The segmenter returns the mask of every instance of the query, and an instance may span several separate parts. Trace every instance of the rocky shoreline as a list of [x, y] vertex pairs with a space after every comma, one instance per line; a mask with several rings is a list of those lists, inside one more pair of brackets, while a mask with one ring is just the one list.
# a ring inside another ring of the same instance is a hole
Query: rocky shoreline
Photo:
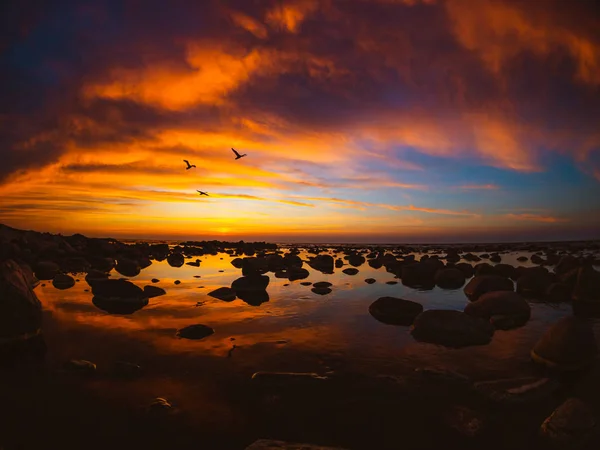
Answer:
[[[374, 299], [366, 312], [382, 323], [409, 328], [415, 340], [438, 345], [449, 350], [489, 344], [496, 332], [521, 328], [532, 318], [530, 302], [571, 303], [573, 314], [550, 325], [531, 350], [531, 365], [537, 376], [473, 382], [464, 376], [441, 369], [423, 368], [399, 377], [355, 378], [337, 374], [258, 372], [248, 380], [248, 388], [256, 393], [253, 405], [274, 424], [286, 429], [290, 427], [281, 417], [312, 409], [316, 403], [349, 421], [346, 411], [349, 391], [356, 407], [372, 413], [371, 408], [392, 398], [415, 405], [428, 399], [445, 405], [437, 417], [456, 439], [477, 443], [493, 434], [493, 424], [516, 407], [538, 408], [546, 414], [538, 422], [535, 414], [527, 429], [536, 436], [531, 444], [537, 447], [591, 448], [598, 442], [600, 395], [582, 395], [586, 390], [597, 391], [592, 381], [597, 373], [598, 346], [594, 330], [595, 319], [600, 315], [600, 272], [593, 267], [599, 266], [599, 242], [424, 246], [384, 246], [283, 247], [263, 242], [184, 241], [177, 245], [137, 243], [128, 244], [112, 239], [88, 238], [82, 235], [64, 236], [17, 230], [0, 225], [0, 349], [4, 366], [31, 355], [43, 359], [45, 348], [42, 314], [43, 306], [34, 292], [39, 283], [51, 282], [56, 290], [69, 290], [82, 278], [90, 287], [93, 305], [109, 314], [128, 315], [146, 307], [151, 299], [166, 294], [163, 288], [150, 285], [140, 286], [130, 279], [157, 261], [166, 261], [171, 267], [200, 266], [202, 255], [230, 255], [231, 265], [242, 273], [231, 283], [207, 294], [226, 303], [237, 299], [256, 307], [269, 300], [268, 288], [271, 277], [292, 281], [308, 279], [308, 268], [326, 275], [339, 271], [357, 278], [363, 265], [384, 270], [405, 286], [417, 289], [463, 290], [469, 302], [463, 311], [428, 309], [416, 302], [390, 296]], [[166, 421], [178, 411], [167, 398], [149, 399], [144, 414], [154, 421]], [[217, 333], [209, 324], [198, 323], [179, 329], [173, 339], [200, 340]], [[92, 378], [99, 369], [94, 362], [74, 358], [65, 362], [64, 372]], [[144, 372], [140, 366], [120, 360], [113, 371], [133, 380]], [[532, 253], [527, 267], [503, 263], [504, 254], [517, 251]], [[259, 440], [248, 448], [254, 449], [328, 447], [302, 447], [276, 440]], [[337, 287], [329, 282], [303, 282], [317, 295], [327, 296]], [[320, 434], [289, 432], [301, 442], [323, 442]], [[324, 442], [332, 448], [365, 448], [364, 444], [354, 447], [345, 442]], [[455, 404], [457, 397], [473, 400], [471, 405]], [[122, 278], [108, 275], [114, 269]], [[375, 283], [376, 279], [365, 279], [365, 284]]]

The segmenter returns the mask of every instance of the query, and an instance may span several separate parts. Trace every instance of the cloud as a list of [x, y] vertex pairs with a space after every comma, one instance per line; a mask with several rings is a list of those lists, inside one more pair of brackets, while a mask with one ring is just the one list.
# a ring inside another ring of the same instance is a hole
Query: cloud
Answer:
[[471, 184], [463, 185], [459, 186], [460, 189], [465, 190], [497, 190], [500, 188], [498, 185], [489, 183], [491, 184]]
[[505, 217], [513, 220], [528, 221], [548, 223], [568, 222], [570, 219], [556, 217], [552, 216], [535, 214], [529, 213], [509, 213]]

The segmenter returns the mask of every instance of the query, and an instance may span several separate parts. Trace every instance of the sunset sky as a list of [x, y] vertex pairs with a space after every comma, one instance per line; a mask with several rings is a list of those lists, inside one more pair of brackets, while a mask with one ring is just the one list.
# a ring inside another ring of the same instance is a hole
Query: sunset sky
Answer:
[[[117, 237], [344, 242], [472, 242], [600, 238], [600, 8], [595, 0], [343, 0], [61, 1], [25, 0], [2, 3], [0, 16], [0, 222], [21, 229]], [[235, 162], [231, 147], [249, 155]], [[184, 158], [198, 166], [186, 172]], [[211, 195], [199, 198], [196, 188]]]

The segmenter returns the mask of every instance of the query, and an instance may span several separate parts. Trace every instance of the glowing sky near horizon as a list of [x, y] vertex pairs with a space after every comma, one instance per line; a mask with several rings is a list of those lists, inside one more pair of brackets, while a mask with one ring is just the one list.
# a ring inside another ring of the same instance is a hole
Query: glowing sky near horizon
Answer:
[[[19, 228], [116, 237], [201, 238], [321, 241], [474, 241], [600, 238], [600, 13], [596, 2], [493, 0], [317, 0], [145, 1], [29, 1], [3, 5], [0, 23], [5, 31], [0, 54], [0, 223]], [[231, 146], [249, 156], [235, 162]], [[182, 160], [188, 159], [198, 167], [187, 172]], [[210, 193], [200, 199], [196, 188]]]

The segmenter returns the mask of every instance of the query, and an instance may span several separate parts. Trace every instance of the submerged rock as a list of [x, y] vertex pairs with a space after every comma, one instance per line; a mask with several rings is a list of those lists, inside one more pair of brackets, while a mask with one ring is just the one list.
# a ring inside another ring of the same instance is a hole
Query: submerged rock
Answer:
[[211, 335], [214, 334], [214, 330], [210, 327], [200, 324], [195, 324], [179, 329], [176, 333], [176, 337], [185, 339], [196, 340], [202, 339]]
[[79, 374], [84, 375], [92, 375], [96, 372], [97, 368], [96, 364], [86, 360], [71, 360], [65, 363], [64, 368], [70, 372]]
[[226, 302], [232, 301], [236, 299], [236, 292], [232, 289], [228, 287], [221, 287], [208, 293], [209, 296], [216, 298], [223, 301], [228, 301]]
[[310, 290], [314, 293], [320, 295], [326, 295], [332, 292], [332, 289], [328, 287], [314, 287]]
[[491, 321], [495, 328], [504, 330], [518, 327], [523, 325], [529, 320], [531, 312], [531, 308], [525, 299], [515, 292], [505, 291], [494, 291], [481, 295], [479, 299], [466, 305], [464, 312], [469, 315], [486, 319]]
[[470, 280], [468, 284], [464, 287], [464, 292], [470, 301], [476, 301], [481, 296], [486, 293], [496, 291], [514, 291], [514, 284], [510, 279], [496, 275], [484, 275], [480, 276], [477, 276]]
[[116, 263], [115, 269], [118, 273], [127, 277], [133, 277], [137, 276], [140, 272], [141, 268], [138, 262], [136, 261], [124, 258], [122, 258], [117, 260], [117, 265]]
[[94, 297], [92, 300], [93, 304], [99, 308], [113, 314], [130, 314], [142, 308], [148, 304], [148, 296], [142, 289], [127, 280], [108, 279], [95, 283], [91, 286]]
[[540, 429], [540, 433], [543, 438], [556, 447], [569, 448], [578, 448], [588, 444], [592, 437], [597, 436], [597, 422], [592, 412], [582, 400], [575, 398], [569, 398], [552, 413], [542, 424]]
[[477, 317], [470, 316], [462, 312], [449, 310], [429, 310], [422, 313], [415, 319], [412, 330], [412, 334], [414, 338], [420, 341], [452, 347], [461, 347], [473, 345], [481, 345], [489, 343], [494, 333], [494, 329], [490, 322]]
[[313, 287], [320, 289], [321, 288], [328, 288], [332, 286], [333, 285], [329, 282], [321, 281], [323, 282], [318, 282], [313, 284]]
[[393, 297], [381, 297], [371, 304], [369, 308], [370, 314], [379, 321], [386, 324], [408, 326], [412, 324], [417, 316], [423, 312], [423, 307], [421, 304], [407, 300]]
[[38, 335], [42, 325], [42, 306], [20, 266], [12, 260], [0, 261], [0, 342], [21, 341]]
[[287, 273], [287, 278], [291, 281], [293, 281], [307, 278], [310, 274], [309, 274], [308, 270], [305, 269], [300, 267], [293, 266], [288, 268]]
[[258, 276], [244, 276], [237, 279], [232, 282], [231, 289], [233, 289], [239, 297], [239, 292], [256, 291], [262, 291], [266, 290], [270, 280], [268, 275], [260, 275]]
[[562, 319], [552, 325], [538, 341], [531, 352], [531, 357], [535, 362], [560, 371], [580, 370], [591, 364], [596, 358], [598, 350], [592, 327], [588, 321], [574, 316], [570, 316]]
[[53, 286], [57, 289], [63, 290], [68, 289], [74, 286], [75, 284], [75, 279], [72, 277], [68, 275], [64, 274], [58, 274], [54, 277], [53, 282]]
[[351, 276], [355, 275], [359, 273], [359, 270], [355, 268], [347, 268], [342, 271], [342, 272], [347, 275], [351, 275]]

